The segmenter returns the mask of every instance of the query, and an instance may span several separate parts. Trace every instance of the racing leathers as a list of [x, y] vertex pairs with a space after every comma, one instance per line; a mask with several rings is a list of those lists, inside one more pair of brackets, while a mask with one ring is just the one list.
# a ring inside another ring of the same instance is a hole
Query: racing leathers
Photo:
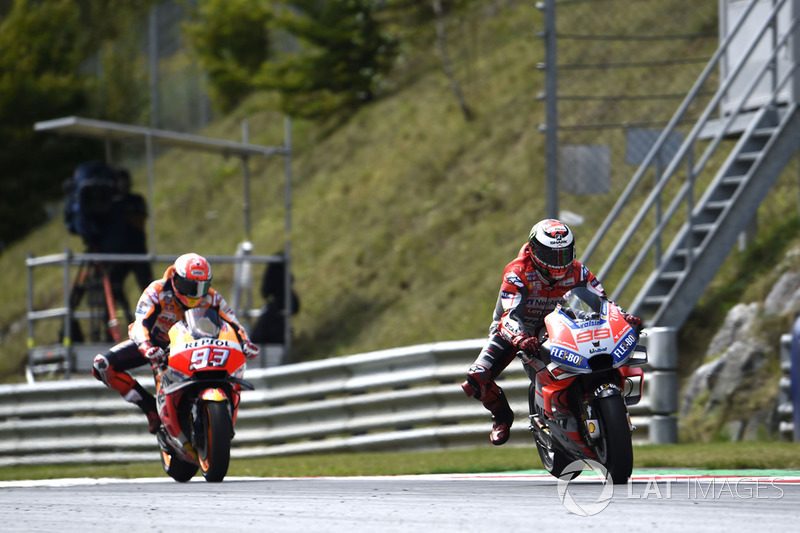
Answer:
[[573, 260], [568, 272], [562, 279], [554, 281], [547, 280], [534, 266], [530, 252], [530, 244], [526, 243], [521, 249], [517, 257], [506, 266], [487, 341], [479, 355], [468, 371], [467, 378], [462, 387], [466, 394], [482, 402], [485, 408], [492, 413], [493, 428], [489, 438], [494, 445], [504, 444], [508, 439], [514, 415], [502, 390], [495, 381], [499, 375], [512, 361], [519, 350], [526, 350], [533, 346], [538, 347], [538, 341], [545, 333], [544, 318], [560, 304], [564, 295], [575, 287], [587, 287], [605, 298], [604, 289], [592, 273], [579, 261]]
[[[138, 301], [135, 313], [135, 320], [128, 327], [129, 339], [114, 346], [109, 350], [95, 356], [92, 371], [93, 375], [109, 387], [117, 391], [126, 401], [136, 404], [147, 416], [150, 432], [156, 433], [160, 425], [155, 398], [146, 390], [127, 371], [152, 362], [143, 354], [148, 346], [166, 349], [169, 345], [169, 328], [184, 317], [184, 309], [175, 297], [172, 279], [175, 266], [170, 266], [166, 271], [163, 278], [152, 282], [144, 291]], [[236, 317], [233, 310], [219, 293], [210, 287], [208, 293], [196, 307], [207, 308], [213, 307], [217, 308], [220, 318], [231, 324], [238, 333], [243, 345], [247, 342], [247, 334]]]

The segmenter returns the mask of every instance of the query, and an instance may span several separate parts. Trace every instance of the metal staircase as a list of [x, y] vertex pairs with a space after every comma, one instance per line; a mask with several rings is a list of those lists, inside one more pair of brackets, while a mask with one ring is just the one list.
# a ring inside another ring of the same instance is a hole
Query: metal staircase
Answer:
[[699, 202], [688, 221], [684, 223], [659, 265], [652, 273], [630, 307], [630, 312], [648, 317], [648, 322], [662, 326], [680, 327], [689, 315], [704, 291], [750, 221], [797, 147], [800, 130], [800, 117], [795, 104], [787, 108], [769, 107], [759, 111], [732, 151], [727, 161]]
[[[800, 49], [799, 0], [783, 0], [772, 3], [766, 8], [763, 0], [751, 0], [642, 164], [587, 248], [581, 260], [586, 262], [613, 226], [623, 232], [598, 274], [603, 281], [615, 274], [620, 280], [611, 296], [616, 301], [634, 277], [643, 273], [645, 258], [655, 257], [655, 266], [627, 310], [644, 318], [649, 326], [681, 327], [743, 232], [756, 214], [760, 205], [800, 145], [800, 115], [794, 94], [799, 86], [795, 50]], [[746, 38], [749, 43], [707, 103], [705, 109], [644, 201], [636, 203], [638, 210], [632, 218], [624, 210], [634, 204], [635, 192], [643, 178], [691, 108], [696, 109], [720, 63], [734, 55], [730, 43]], [[671, 194], [671, 204], [661, 216], [660, 202]], [[628, 268], [621, 276], [613, 270], [618, 261]], [[771, 46], [771, 56], [763, 58], [764, 42]], [[720, 119], [711, 119], [719, 109], [724, 110]], [[670, 243], [662, 254], [660, 242]]]

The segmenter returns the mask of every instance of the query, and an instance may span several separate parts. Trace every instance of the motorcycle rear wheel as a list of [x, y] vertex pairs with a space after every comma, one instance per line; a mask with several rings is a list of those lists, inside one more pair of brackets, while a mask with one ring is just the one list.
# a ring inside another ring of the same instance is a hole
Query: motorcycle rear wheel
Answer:
[[205, 480], [209, 482], [221, 482], [227, 473], [229, 465], [232, 435], [232, 424], [230, 415], [226, 404], [222, 402], [205, 402], [200, 411], [202, 418], [203, 435], [198, 439], [197, 448], [199, 462]]
[[[564, 451], [552, 444], [552, 437], [549, 445], [538, 438], [534, 432], [535, 442], [540, 459], [546, 471], [555, 477], [560, 478], [567, 467], [571, 464], [572, 460]], [[531, 383], [529, 387], [529, 411], [532, 416], [535, 414], [535, 384]], [[576, 472], [571, 472], [567, 475], [569, 480], [575, 479], [580, 474], [580, 470]]]
[[602, 426], [602, 439], [595, 447], [599, 462], [605, 467], [612, 478], [614, 484], [626, 484], [632, 473], [633, 463], [633, 455], [632, 442], [627, 410], [622, 395], [613, 395], [608, 397], [598, 398], [597, 404], [600, 414], [600, 422]]
[[[537, 440], [536, 445], [540, 458], [544, 467], [549, 473], [555, 477], [561, 478], [566, 467], [570, 465], [572, 461], [566, 453], [559, 449], [554, 447], [546, 447]], [[568, 473], [566, 478], [570, 480], [574, 479], [582, 472], [579, 470]]]

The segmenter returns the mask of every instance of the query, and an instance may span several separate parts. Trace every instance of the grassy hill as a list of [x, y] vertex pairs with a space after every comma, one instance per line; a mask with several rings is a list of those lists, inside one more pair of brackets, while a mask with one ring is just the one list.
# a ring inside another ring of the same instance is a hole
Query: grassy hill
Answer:
[[[543, 88], [543, 76], [535, 69], [543, 55], [541, 41], [534, 36], [541, 26], [541, 13], [528, 3], [509, 3], [472, 28], [461, 52], [474, 54], [467, 69], [457, 71], [465, 95], [476, 116], [471, 122], [464, 119], [438, 58], [431, 37], [408, 50], [387, 86], [387, 95], [340, 124], [294, 123], [292, 242], [296, 288], [301, 300], [301, 312], [295, 318], [294, 361], [323, 358], [420, 343], [481, 337], [486, 334], [503, 268], [524, 241], [532, 224], [545, 216], [544, 137], [536, 128], [544, 121], [542, 104], [534, 97]], [[232, 254], [243, 239], [241, 161], [179, 150], [161, 152], [155, 166], [156, 253]], [[69, 235], [58, 217], [1, 255], [0, 266], [5, 278], [0, 296], [0, 369], [6, 381], [21, 381], [26, 354], [26, 294], [24, 260], [27, 252], [37, 256], [83, 248], [78, 238]], [[283, 248], [283, 159], [251, 160], [253, 240], [256, 254], [271, 254]], [[255, 95], [231, 114], [219, 120], [201, 134], [224, 139], [239, 139], [242, 119], [248, 119], [251, 143], [275, 146], [283, 143], [283, 117], [261, 110], [268, 95]], [[45, 267], [36, 273], [36, 308], [61, 305], [61, 271]], [[597, 210], [576, 231], [579, 248], [588, 241], [606, 211]], [[215, 286], [229, 298], [232, 268], [215, 264]], [[45, 343], [57, 340], [58, 322], [38, 324], [36, 342]], [[145, 169], [132, 166], [136, 190], [145, 191]], [[664, 13], [670, 13], [676, 2], [663, 2]], [[142, 147], [133, 147], [122, 155], [127, 158]], [[129, 282], [130, 299], [139, 295]]]

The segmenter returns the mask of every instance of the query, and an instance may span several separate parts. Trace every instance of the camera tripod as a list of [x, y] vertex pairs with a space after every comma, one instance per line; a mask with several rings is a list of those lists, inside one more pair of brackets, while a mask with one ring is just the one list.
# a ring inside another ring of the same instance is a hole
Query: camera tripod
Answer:
[[[121, 338], [112, 288], [109, 276], [106, 268], [102, 263], [94, 262], [81, 264], [72, 287], [69, 300], [71, 309], [75, 310], [81, 302], [85, 293], [90, 311], [89, 316], [90, 322], [89, 341], [110, 341], [119, 342]], [[77, 342], [83, 342], [83, 335], [76, 321], [72, 321], [72, 339]], [[105, 338], [101, 337], [103, 329], [107, 330]]]

